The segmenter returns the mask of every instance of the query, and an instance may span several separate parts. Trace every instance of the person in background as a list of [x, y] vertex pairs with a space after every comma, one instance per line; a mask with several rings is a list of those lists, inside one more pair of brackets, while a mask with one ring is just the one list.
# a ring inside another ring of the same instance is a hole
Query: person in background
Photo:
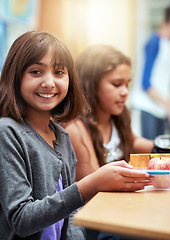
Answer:
[[126, 102], [129, 91], [129, 85], [131, 81], [131, 60], [113, 47], [108, 45], [98, 44], [88, 48], [77, 58], [75, 63], [81, 85], [91, 110], [87, 115], [82, 114], [72, 121], [64, 125], [63, 126], [69, 134], [78, 160], [76, 167], [76, 179], [79, 180], [85, 176], [93, 172], [106, 163], [123, 159], [129, 162], [130, 157], [130, 153], [150, 153], [153, 147], [153, 141], [143, 138], [135, 136], [132, 132], [130, 114], [126, 106]]
[[165, 9], [165, 20], [163, 24], [154, 32], [146, 43], [144, 50], [144, 64], [141, 79], [141, 83], [138, 89], [134, 87], [132, 94], [132, 105], [134, 109], [140, 110], [140, 114], [141, 136], [150, 139], [154, 139], [158, 136], [168, 133], [170, 129], [170, 69], [169, 65], [170, 61], [170, 6]]
[[[17, 38], [11, 46], [1, 73], [0, 84], [0, 160], [0, 167], [1, 171], [0, 178], [0, 239], [7, 240], [23, 239], [32, 240], [80, 240], [84, 239], [84, 234], [81, 228], [72, 224], [72, 216], [77, 209], [82, 206], [99, 191], [134, 191], [142, 189], [150, 183], [150, 178], [149, 174], [142, 171], [135, 171], [126, 162], [112, 163], [99, 169], [94, 173], [75, 183], [75, 170], [76, 158], [68, 134], [58, 123], [69, 121], [76, 117], [79, 113], [87, 111], [86, 102], [80, 88], [72, 57], [63, 43], [53, 35], [49, 33], [38, 31], [29, 31]], [[53, 121], [54, 117], [57, 124]]]

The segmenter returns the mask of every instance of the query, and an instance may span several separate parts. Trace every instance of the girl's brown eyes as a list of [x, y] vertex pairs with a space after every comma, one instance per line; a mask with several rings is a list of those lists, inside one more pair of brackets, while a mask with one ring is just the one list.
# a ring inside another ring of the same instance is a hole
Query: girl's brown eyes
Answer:
[[[113, 86], [117, 87], [117, 88], [122, 86], [123, 85], [125, 84], [121, 83], [113, 83]], [[126, 85], [127, 89], [128, 88], [130, 83], [129, 81]]]
[[55, 73], [55, 74], [60, 75], [66, 74], [65, 73], [65, 72], [60, 70], [56, 70]]
[[[43, 70], [33, 69], [35, 70], [28, 70], [29, 73], [35, 75], [39, 75], [45, 73], [45, 71]], [[66, 73], [65, 72], [64, 70], [60, 70], [56, 69], [58, 70], [54, 70], [53, 74], [60, 76], [61, 76]]]
[[113, 84], [113, 86], [118, 87], [122, 86], [120, 85], [122, 84]]
[[32, 70], [34, 71], [30, 71], [30, 73], [35, 75], [40, 74], [40, 71], [38, 70]]

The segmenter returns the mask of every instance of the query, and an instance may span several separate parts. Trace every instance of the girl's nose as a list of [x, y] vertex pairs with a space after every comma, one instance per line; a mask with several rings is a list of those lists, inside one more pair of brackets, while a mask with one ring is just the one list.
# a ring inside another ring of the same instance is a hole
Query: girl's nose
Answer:
[[55, 87], [55, 83], [54, 78], [52, 74], [49, 74], [45, 76], [44, 80], [41, 84], [42, 87], [45, 88], [50, 87], [54, 88]]
[[128, 87], [127, 86], [123, 86], [121, 90], [121, 94], [125, 96], [128, 95], [129, 91]]

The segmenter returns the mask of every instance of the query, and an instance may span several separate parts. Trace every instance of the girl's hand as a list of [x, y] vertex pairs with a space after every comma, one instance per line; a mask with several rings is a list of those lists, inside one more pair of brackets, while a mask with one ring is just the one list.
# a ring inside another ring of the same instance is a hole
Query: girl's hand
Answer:
[[115, 166], [119, 166], [132, 169], [133, 167], [133, 166], [129, 164], [124, 160], [118, 160], [120, 161], [116, 161], [109, 163], [108, 162], [108, 166], [110, 164]]
[[97, 181], [97, 191], [134, 191], [139, 190], [144, 188], [144, 186], [151, 184], [150, 180], [150, 176], [147, 172], [141, 171], [133, 170], [133, 167], [125, 162], [126, 161], [122, 161], [120, 162], [110, 163], [104, 166], [97, 170], [94, 174], [94, 182]]
[[139, 190], [144, 189], [144, 187], [151, 184], [150, 178], [149, 174], [143, 171], [141, 171], [133, 170], [133, 167], [125, 162], [126, 161], [121, 161], [117, 162], [109, 163], [101, 167], [93, 173], [87, 176], [78, 182], [78, 186], [84, 200], [85, 201], [89, 200], [92, 197], [97, 193], [103, 191], [135, 191]]

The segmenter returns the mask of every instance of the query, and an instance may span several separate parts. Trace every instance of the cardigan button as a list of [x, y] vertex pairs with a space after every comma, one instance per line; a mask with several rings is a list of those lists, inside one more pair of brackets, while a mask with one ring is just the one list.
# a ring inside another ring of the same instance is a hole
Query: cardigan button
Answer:
[[57, 157], [60, 157], [58, 158], [62, 157], [62, 154], [58, 152], [57, 153]]

